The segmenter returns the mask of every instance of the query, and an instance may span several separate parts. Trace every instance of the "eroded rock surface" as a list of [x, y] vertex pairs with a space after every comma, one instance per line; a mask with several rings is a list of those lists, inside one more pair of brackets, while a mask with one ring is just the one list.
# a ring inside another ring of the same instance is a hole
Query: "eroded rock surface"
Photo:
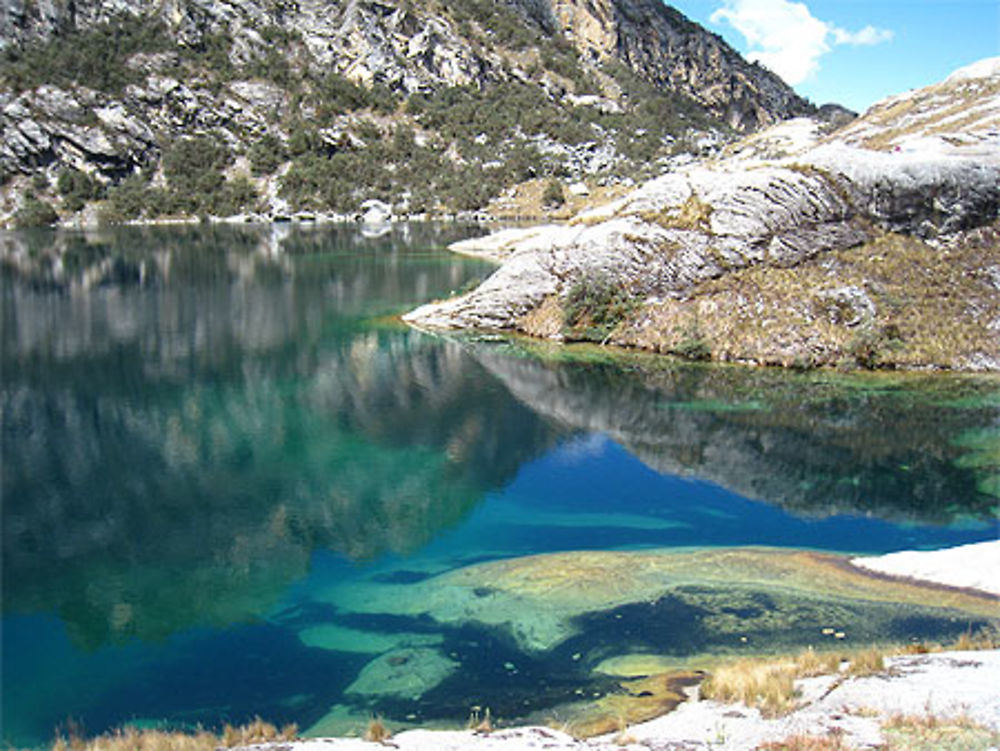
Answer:
[[[824, 364], [852, 357], [867, 366], [889, 363], [973, 369], [1000, 369], [1000, 303], [989, 260], [995, 254], [1000, 195], [1000, 114], [992, 94], [1000, 80], [1000, 65], [983, 63], [956, 74], [940, 85], [878, 106], [840, 135], [825, 139], [807, 123], [778, 125], [773, 136], [758, 133], [720, 159], [663, 175], [609, 205], [580, 214], [568, 227], [532, 228], [481, 241], [486, 256], [505, 260], [496, 273], [468, 295], [416, 309], [406, 319], [420, 326], [512, 329], [554, 338], [582, 336], [565, 314], [565, 301], [581, 286], [610, 288], [628, 301], [628, 310], [599, 334], [603, 341], [683, 354], [696, 338], [715, 358], [784, 364]], [[829, 304], [811, 301], [818, 288], [819, 297], [844, 303], [855, 311], [823, 330]], [[900, 135], [887, 124], [886, 107], [907, 105], [910, 127]], [[954, 117], [956, 103], [966, 103], [975, 112], [974, 137], [959, 139], [968, 121]], [[934, 331], [951, 324], [962, 331], [951, 344], [934, 341]], [[884, 152], [870, 148], [877, 133], [893, 148]], [[935, 278], [913, 271], [913, 266], [934, 267]], [[476, 243], [465, 243], [461, 252], [475, 252]], [[597, 304], [592, 303], [590, 319], [599, 320]], [[870, 343], [876, 352], [861, 353]]]

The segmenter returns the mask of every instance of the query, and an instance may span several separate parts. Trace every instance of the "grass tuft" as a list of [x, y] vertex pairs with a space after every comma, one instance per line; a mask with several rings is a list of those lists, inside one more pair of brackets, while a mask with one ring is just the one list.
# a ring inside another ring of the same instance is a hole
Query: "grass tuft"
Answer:
[[387, 728], [379, 717], [373, 717], [369, 722], [363, 737], [365, 741], [382, 744], [389, 740], [392, 736], [391, 731]]
[[758, 660], [741, 660], [735, 663], [721, 667], [702, 683], [701, 694], [704, 698], [727, 702], [740, 702], [748, 706], [757, 707], [766, 716], [778, 716], [794, 709], [796, 694], [794, 684], [796, 673], [794, 660], [778, 662]]
[[885, 670], [885, 662], [883, 652], [875, 648], [871, 648], [857, 653], [851, 656], [847, 672], [851, 676], [868, 676], [880, 673]]

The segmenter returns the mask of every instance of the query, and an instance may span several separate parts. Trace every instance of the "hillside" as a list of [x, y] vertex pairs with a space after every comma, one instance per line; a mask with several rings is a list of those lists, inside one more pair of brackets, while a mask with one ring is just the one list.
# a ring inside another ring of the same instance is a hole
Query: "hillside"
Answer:
[[590, 340], [702, 359], [807, 367], [818, 365], [1000, 370], [1000, 268], [998, 264], [1000, 192], [1000, 58], [963, 68], [938, 85], [891, 98], [827, 138], [813, 121], [802, 119], [780, 124], [727, 147], [720, 157], [666, 173], [607, 206], [579, 213], [570, 224], [513, 231], [455, 248], [505, 261], [496, 273], [468, 295], [414, 311], [408, 319], [420, 326], [510, 329], [561, 340]]
[[511, 186], [533, 179], [586, 180], [594, 188], [659, 173], [667, 159], [815, 109], [767, 70], [748, 63], [722, 41], [657, 0], [450, 0], [419, 4], [403, 0], [286, 3], [273, 0], [138, 0], [62, 2], [14, 0], [0, 17], [0, 129], [0, 171], [6, 201], [0, 214], [26, 225], [66, 219], [87, 208], [80, 220], [115, 220], [198, 215], [328, 213], [355, 215], [371, 199], [381, 200], [397, 213], [447, 213], [480, 209]]

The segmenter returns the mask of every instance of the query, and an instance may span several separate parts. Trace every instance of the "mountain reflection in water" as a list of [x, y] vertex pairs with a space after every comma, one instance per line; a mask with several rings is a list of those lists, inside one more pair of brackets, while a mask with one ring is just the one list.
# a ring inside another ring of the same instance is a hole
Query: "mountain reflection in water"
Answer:
[[[124, 677], [90, 707], [65, 707], [43, 698], [61, 668], [32, 661], [53, 629], [17, 626], [4, 631], [4, 676], [4, 717], [24, 738], [51, 733], [50, 723], [78, 710], [99, 726], [145, 712], [212, 723], [211, 684], [186, 699], [173, 683], [195, 653], [167, 658], [210, 626], [205, 653], [222, 656], [245, 636], [247, 650], [280, 652], [289, 665], [311, 665], [316, 653], [277, 625], [237, 630], [315, 604], [317, 590], [372, 580], [401, 586], [476, 560], [557, 550], [650, 546], [745, 545], [752, 525], [768, 527], [771, 545], [788, 539], [830, 550], [891, 548], [885, 531], [906, 529], [907, 540], [931, 547], [996, 536], [999, 385], [992, 377], [804, 374], [687, 364], [585, 348], [551, 351], [541, 344], [426, 335], [401, 326], [393, 316], [427, 299], [448, 295], [490, 272], [490, 265], [448, 254], [443, 246], [477, 229], [413, 225], [368, 238], [355, 228], [227, 227], [139, 228], [89, 233], [25, 233], [0, 235], [2, 330], [2, 577], [4, 618], [56, 615], [77, 661], [88, 653], [167, 676], [147, 709], [138, 708]], [[228, 721], [271, 710], [301, 722], [315, 720], [366, 661], [341, 652], [308, 701], [259, 696], [225, 710]], [[294, 692], [296, 669], [289, 670], [281, 689]], [[22, 680], [20, 700], [7, 689]]]

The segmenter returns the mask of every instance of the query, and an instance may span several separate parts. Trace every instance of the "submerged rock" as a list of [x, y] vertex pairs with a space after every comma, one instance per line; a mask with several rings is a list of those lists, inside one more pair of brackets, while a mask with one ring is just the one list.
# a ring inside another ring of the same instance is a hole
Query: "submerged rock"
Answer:
[[[677, 631], [664, 633], [662, 647], [683, 658], [709, 649], [710, 643], [742, 650], [740, 637], [755, 633], [778, 640], [803, 629], [820, 634], [828, 619], [852, 619], [856, 638], [879, 631], [875, 621], [892, 621], [892, 608], [942, 614], [959, 612], [985, 619], [996, 617], [997, 598], [987, 595], [876, 577], [850, 566], [841, 557], [801, 551], [741, 548], [691, 552], [657, 551], [630, 552], [586, 551], [531, 556], [473, 565], [407, 586], [384, 585], [337, 593], [337, 602], [358, 612], [427, 616], [447, 626], [472, 625], [503, 630], [526, 653], [550, 652], [588, 629], [619, 628], [626, 619], [637, 618], [649, 628], [659, 619], [677, 624]], [[868, 608], [871, 622], [864, 625], [856, 619]], [[927, 605], [930, 590], [934, 592], [932, 607]], [[759, 599], [756, 592], [768, 592], [766, 599]]]
[[348, 695], [359, 695], [367, 697], [392, 696], [409, 699], [416, 699], [440, 683], [458, 668], [458, 664], [436, 649], [428, 648], [412, 648], [393, 651], [380, 656], [366, 665], [356, 679], [344, 692]]

